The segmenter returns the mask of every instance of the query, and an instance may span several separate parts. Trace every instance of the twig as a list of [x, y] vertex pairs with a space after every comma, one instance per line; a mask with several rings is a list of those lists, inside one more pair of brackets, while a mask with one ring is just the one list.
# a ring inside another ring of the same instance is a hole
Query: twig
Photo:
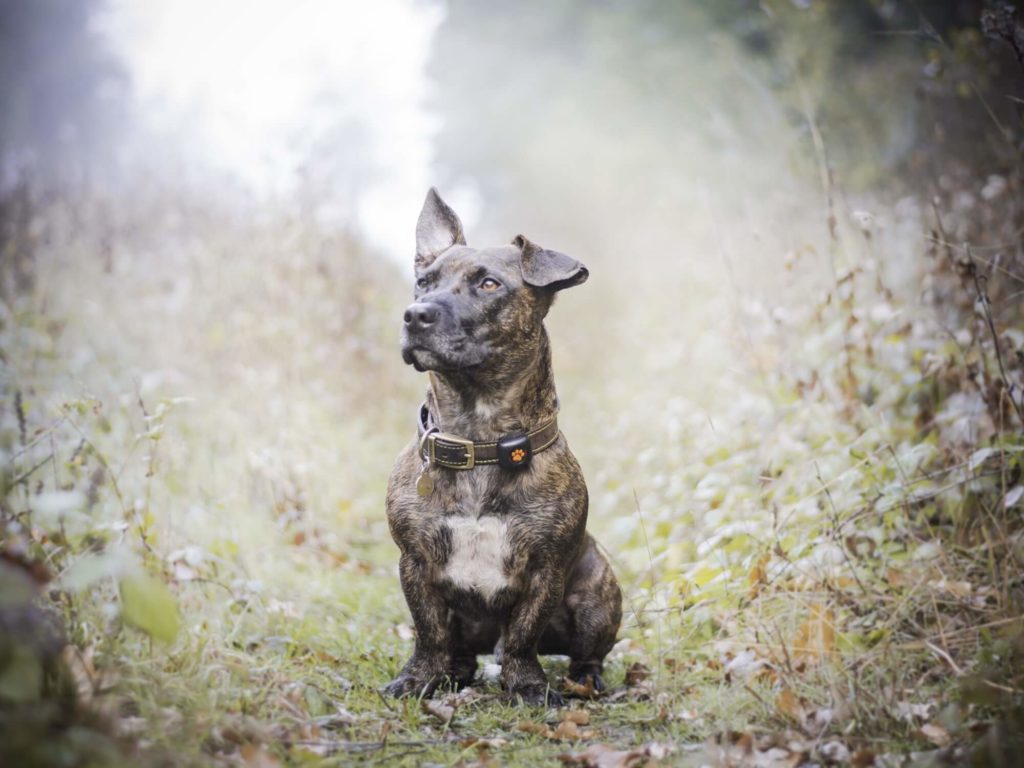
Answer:
[[415, 741], [396, 741], [354, 742], [339, 740], [314, 740], [288, 739], [287, 743], [291, 745], [322, 747], [335, 751], [356, 752], [370, 752], [392, 746], [416, 748], [424, 748], [444, 743], [444, 740], [438, 739]]
[[855, 566], [850, 557], [841, 536], [841, 530], [842, 524], [840, 520], [839, 514], [830, 492], [823, 481], [817, 461], [814, 464], [816, 473], [816, 477], [824, 492], [831, 508], [832, 514], [833, 527], [839, 548], [856, 582], [865, 596], [870, 598], [870, 593], [860, 578]]
[[48, 455], [38, 463], [28, 470], [24, 472], [12, 481], [12, 487], [20, 484], [26, 480], [39, 469], [50, 461], [51, 457]]
[[990, 300], [987, 293], [987, 275], [981, 275], [975, 264], [969, 244], [965, 243], [964, 247], [969, 263], [969, 268], [977, 293], [978, 301], [981, 305], [986, 322], [991, 335], [1002, 382], [1008, 397], [1022, 425], [1024, 425], [1024, 410], [1014, 397], [1015, 385], [1009, 381], [1006, 373], [1000, 346], [998, 335], [990, 309]]
[[91, 450], [111, 481], [111, 487], [121, 507], [123, 516], [127, 516], [128, 512], [124, 497], [117, 482], [117, 478], [103, 455], [87, 437], [84, 432], [72, 418], [66, 418], [67, 423], [76, 431], [84, 442]]
[[[653, 555], [647, 533], [638, 496], [634, 487], [633, 493], [637, 514], [647, 551], [651, 582], [652, 594], [657, 581], [655, 569], [653, 561]], [[664, 646], [662, 640], [661, 622], [660, 617], [655, 620], [655, 627], [657, 639], [659, 662], [657, 666], [658, 670], [657, 675], [660, 680], [662, 663], [664, 658]]]
[[958, 677], [964, 675], [964, 670], [956, 664], [956, 663], [948, 653], [938, 646], [927, 640], [924, 640], [924, 645], [930, 650], [948, 663]]
[[1023, 692], [1021, 690], [997, 683], [987, 679], [982, 681], [984, 684], [1001, 691], [1016, 695], [1017, 695]]

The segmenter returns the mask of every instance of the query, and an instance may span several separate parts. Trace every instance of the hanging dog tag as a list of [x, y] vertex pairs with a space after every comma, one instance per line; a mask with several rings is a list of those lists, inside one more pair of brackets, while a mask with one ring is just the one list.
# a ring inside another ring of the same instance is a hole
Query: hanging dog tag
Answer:
[[418, 494], [422, 497], [426, 497], [430, 495], [434, 489], [434, 481], [430, 473], [430, 468], [427, 464], [421, 472], [416, 483], [416, 487]]
[[430, 473], [432, 462], [428, 448], [428, 441], [432, 433], [438, 432], [436, 428], [426, 430], [420, 438], [419, 447], [419, 454], [424, 463], [416, 482], [417, 493], [422, 497], [427, 497], [433, 492], [435, 485], [434, 480]]

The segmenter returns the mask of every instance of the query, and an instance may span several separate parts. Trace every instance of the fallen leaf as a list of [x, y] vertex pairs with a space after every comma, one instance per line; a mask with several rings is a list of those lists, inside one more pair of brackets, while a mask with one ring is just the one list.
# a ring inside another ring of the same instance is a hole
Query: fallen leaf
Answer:
[[735, 655], [726, 654], [724, 670], [727, 676], [734, 676], [747, 679], [758, 673], [767, 663], [765, 659], [759, 657], [756, 651], [748, 648]]
[[996, 453], [996, 449], [989, 447], [976, 450], [969, 458], [968, 463], [968, 468], [972, 473], [981, 467], [989, 457]]
[[456, 708], [441, 701], [430, 699], [422, 699], [421, 706], [422, 711], [435, 717], [444, 725], [449, 724], [453, 717]]
[[519, 731], [543, 736], [547, 738], [551, 738], [553, 734], [552, 728], [544, 724], [530, 721], [520, 721], [516, 727]]
[[484, 750], [479, 755], [478, 759], [474, 760], [460, 760], [455, 764], [456, 768], [500, 768], [501, 764], [495, 756], [491, 755], [488, 751]]
[[748, 754], [752, 752], [754, 744], [754, 738], [752, 734], [748, 732], [744, 732], [735, 734], [734, 742], [736, 746], [743, 750], [743, 752]]
[[572, 740], [574, 741], [579, 739], [579, 730], [577, 724], [571, 720], [564, 720], [555, 727], [553, 734], [553, 738], [560, 740]]
[[849, 762], [851, 756], [848, 748], [841, 742], [837, 740], [832, 740], [822, 744], [819, 749], [820, 754], [830, 763], [844, 764]]
[[929, 583], [929, 587], [935, 591], [941, 593], [945, 593], [957, 598], [965, 598], [971, 595], [973, 588], [972, 582], [966, 581], [950, 581], [944, 578]]
[[903, 701], [899, 701], [896, 706], [897, 714], [900, 719], [910, 723], [915, 719], [924, 719], [928, 718], [934, 705], [931, 703], [914, 703]]
[[618, 750], [611, 746], [599, 743], [592, 745], [582, 752], [576, 753], [566, 753], [558, 756], [559, 760], [565, 764], [582, 766], [586, 768], [632, 768], [649, 765], [652, 760], [657, 760], [668, 754], [668, 750], [661, 745], [653, 744], [630, 750]]
[[176, 638], [180, 624], [177, 602], [175, 598], [162, 582], [147, 574], [137, 573], [123, 577], [120, 582], [121, 608], [123, 618], [126, 623], [139, 629], [158, 641], [171, 642]]
[[944, 728], [934, 723], [927, 723], [920, 728], [921, 733], [930, 741], [938, 747], [944, 747], [949, 745], [951, 741], [951, 736]]
[[804, 714], [804, 710], [798, 698], [789, 687], [784, 687], [778, 696], [775, 703], [776, 708], [779, 713], [797, 722], [802, 722]]
[[248, 768], [278, 768], [282, 765], [279, 759], [261, 747], [246, 743], [242, 745], [239, 750], [239, 754], [244, 764]]
[[624, 681], [627, 686], [635, 686], [649, 678], [650, 674], [650, 669], [640, 662], [634, 662], [627, 668]]
[[563, 690], [570, 695], [586, 699], [591, 699], [596, 698], [599, 694], [594, 687], [593, 679], [588, 677], [585, 684], [578, 683], [570, 678], [564, 676], [563, 681]]
[[459, 742], [459, 746], [463, 749], [475, 748], [479, 750], [497, 749], [505, 746], [509, 743], [506, 739], [498, 737], [490, 739], [472, 737], [463, 740]]
[[876, 759], [876, 753], [870, 749], [862, 748], [854, 752], [850, 759], [850, 764], [855, 768], [870, 768], [875, 765]]
[[479, 691], [471, 687], [465, 687], [457, 692], [446, 695], [442, 701], [448, 706], [458, 708], [469, 704], [484, 697]]
[[771, 553], [765, 553], [755, 562], [748, 575], [748, 580], [749, 588], [748, 597], [752, 599], [756, 597], [760, 592], [762, 587], [768, 583], [766, 568], [771, 559]]
[[835, 651], [835, 616], [831, 609], [814, 603], [811, 607], [808, 618], [800, 627], [792, 648], [793, 655], [802, 657], [808, 660], [818, 662]]
[[590, 721], [589, 713], [585, 710], [581, 709], [571, 709], [565, 711], [562, 716], [562, 721], [570, 721], [578, 725], [587, 725]]
[[1003, 500], [1003, 507], [1008, 510], [1015, 506], [1024, 496], [1024, 485], [1016, 485], [1007, 492]]

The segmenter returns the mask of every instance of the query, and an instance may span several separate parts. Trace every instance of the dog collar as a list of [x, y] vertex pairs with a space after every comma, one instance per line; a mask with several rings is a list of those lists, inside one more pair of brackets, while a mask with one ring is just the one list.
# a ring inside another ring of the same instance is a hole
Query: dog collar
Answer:
[[560, 435], [556, 417], [530, 433], [515, 433], [503, 436], [496, 441], [478, 442], [442, 432], [432, 422], [427, 404], [423, 403], [420, 408], [417, 424], [420, 437], [420, 456], [426, 462], [453, 469], [470, 469], [478, 465], [497, 465], [507, 469], [516, 469], [528, 466], [534, 455], [550, 447]]

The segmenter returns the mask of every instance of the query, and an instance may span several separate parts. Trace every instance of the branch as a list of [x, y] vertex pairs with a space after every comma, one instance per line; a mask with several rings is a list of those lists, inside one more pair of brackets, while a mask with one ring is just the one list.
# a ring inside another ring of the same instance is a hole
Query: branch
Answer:
[[969, 262], [969, 272], [973, 280], [977, 294], [977, 299], [981, 306], [983, 315], [991, 335], [1001, 378], [1008, 397], [1021, 424], [1024, 425], [1024, 411], [1021, 403], [1018, 403], [1014, 396], [1015, 385], [1009, 381], [1005, 369], [999, 342], [998, 335], [990, 309], [990, 300], [987, 294], [987, 276], [979, 273], [969, 245], [965, 243], [964, 249]]

